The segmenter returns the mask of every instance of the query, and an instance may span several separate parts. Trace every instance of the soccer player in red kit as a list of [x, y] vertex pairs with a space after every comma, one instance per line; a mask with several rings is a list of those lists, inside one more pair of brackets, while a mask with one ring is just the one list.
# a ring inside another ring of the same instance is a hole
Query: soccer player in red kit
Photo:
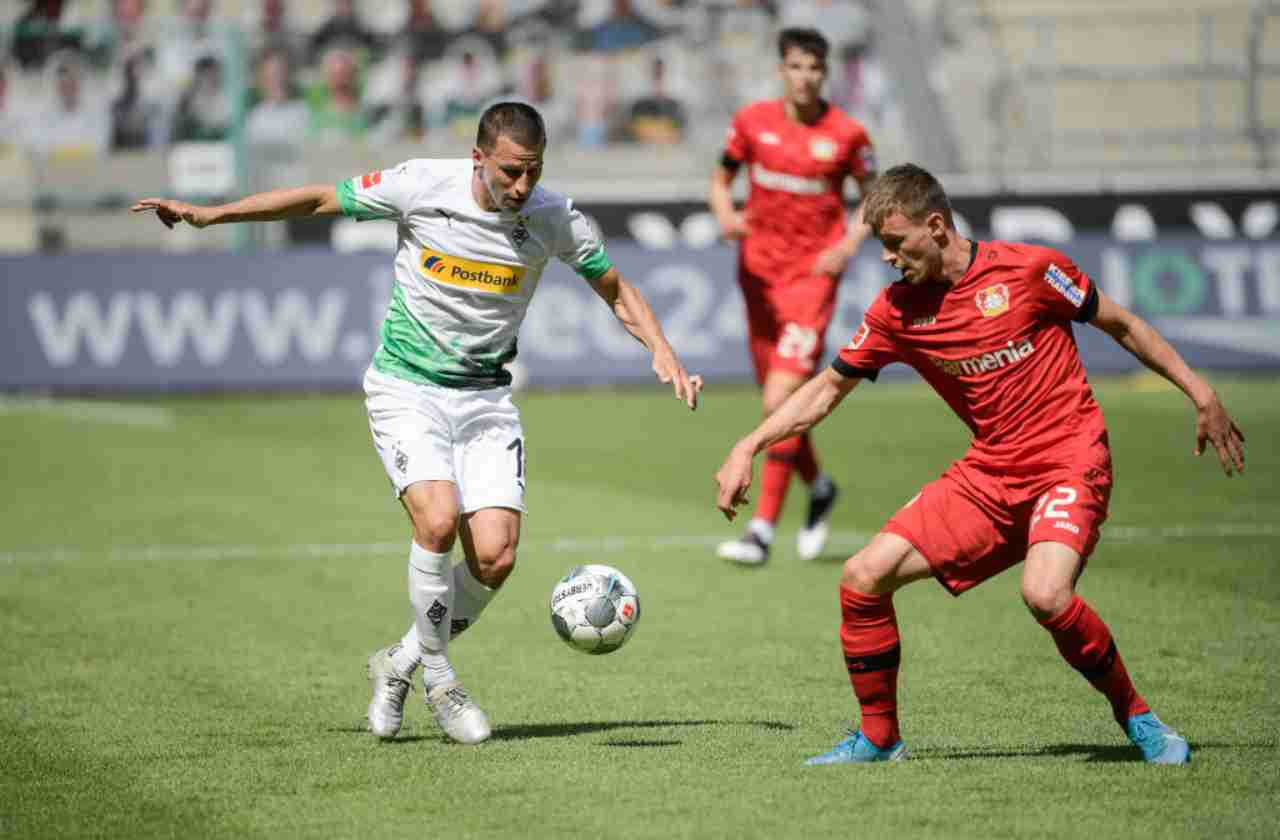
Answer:
[[[738, 274], [747, 309], [750, 350], [766, 416], [814, 374], [834, 310], [839, 276], [870, 230], [856, 213], [851, 224], [846, 224], [843, 193], [847, 178], [853, 176], [863, 194], [875, 176], [872, 146], [862, 125], [821, 98], [829, 43], [814, 29], [785, 29], [778, 38], [784, 98], [753, 103], [735, 114], [722, 160], [713, 176], [708, 200], [726, 238], [741, 240]], [[743, 538], [721, 544], [718, 555], [745, 564], [765, 563], [793, 471], [811, 488], [807, 519], [797, 538], [798, 555], [807, 560], [819, 555], [828, 534], [827, 519], [837, 492], [830, 478], [821, 472], [810, 437], [806, 434], [774, 442], [762, 471], [760, 502]], [[746, 164], [751, 185], [744, 212], [736, 212], [730, 186], [742, 165]]]
[[1022, 561], [1022, 599], [1038, 622], [1050, 633], [1064, 659], [1108, 699], [1115, 718], [1149, 763], [1182, 764], [1191, 758], [1187, 741], [1160, 721], [1135, 689], [1106, 624], [1075, 591], [1075, 583], [1098, 540], [1108, 509], [1112, 475], [1106, 426], [1085, 375], [1071, 327], [1072, 320], [1100, 328], [1148, 367], [1177, 385], [1196, 406], [1196, 453], [1212, 443], [1225, 474], [1244, 470], [1243, 436], [1213, 390], [1151, 326], [1110, 299], [1061, 252], [1036, 245], [965, 240], [955, 230], [945, 192], [929, 172], [908, 163], [884, 172], [863, 202], [864, 217], [883, 244], [883, 261], [901, 272], [901, 280], [885, 288], [866, 312], [863, 323], [830, 368], [816, 376], [733, 448], [718, 474], [718, 506], [731, 520], [750, 483], [753, 456], [772, 442], [805, 431], [827, 416], [858, 384], [894, 361], [909, 364], [934, 388], [973, 433], [969, 451], [895, 514], [871, 542], [845, 562], [841, 582], [841, 641], [861, 723], [830, 751], [808, 760], [814, 764], [899, 760], [907, 753], [898, 729], [896, 686], [901, 650], [892, 597], [897, 588], [931, 575], [955, 596]]

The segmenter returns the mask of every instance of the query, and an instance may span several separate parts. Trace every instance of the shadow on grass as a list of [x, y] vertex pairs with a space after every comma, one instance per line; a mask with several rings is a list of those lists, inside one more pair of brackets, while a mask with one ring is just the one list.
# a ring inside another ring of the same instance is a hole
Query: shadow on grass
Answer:
[[943, 761], [1012, 758], [1040, 758], [1084, 756], [1085, 761], [1118, 763], [1141, 761], [1140, 754], [1134, 747], [1126, 745], [1070, 744], [1059, 744], [1021, 750], [984, 749], [968, 750], [923, 750], [914, 752], [912, 758]]
[[[641, 721], [607, 721], [512, 725], [496, 727], [491, 737], [495, 740], [519, 740], [537, 738], [567, 737], [626, 729], [661, 729], [681, 727], [726, 726], [747, 726], [776, 731], [789, 731], [795, 728], [792, 724], [775, 721], [756, 720], [748, 721], [716, 720], [645, 720]], [[671, 745], [680, 742], [652, 741], [620, 741], [607, 743], [623, 746], [661, 746]]]
[[[1140, 753], [1135, 747], [1126, 745], [1070, 744], [1058, 744], [1039, 748], [1020, 750], [1000, 750], [934, 751], [926, 750], [913, 753], [913, 757], [925, 760], [938, 760], [942, 761], [978, 759], [1068, 757], [1083, 756], [1085, 761], [1111, 763], [1137, 763], [1141, 761]], [[1191, 744], [1193, 762], [1196, 753], [1202, 751], [1264, 749], [1274, 749], [1274, 745], [1253, 743], [1193, 742]]]
[[643, 740], [639, 739], [625, 740], [612, 739], [602, 742], [602, 746], [625, 747], [657, 747], [678, 746], [684, 742], [677, 740]]
[[[362, 738], [373, 738], [367, 723], [361, 722], [347, 726], [329, 727], [324, 731], [333, 733], [354, 734]], [[442, 736], [437, 734], [429, 735], [407, 735], [401, 734], [392, 739], [381, 739], [381, 743], [394, 745], [433, 740], [441, 740]]]

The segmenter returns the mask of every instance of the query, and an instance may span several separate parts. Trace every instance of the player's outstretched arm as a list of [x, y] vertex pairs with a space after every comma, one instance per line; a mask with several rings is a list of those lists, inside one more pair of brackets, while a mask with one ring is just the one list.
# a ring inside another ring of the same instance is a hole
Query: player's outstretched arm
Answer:
[[647, 301], [637, 289], [625, 280], [615, 267], [610, 267], [605, 273], [589, 281], [593, 289], [610, 308], [624, 328], [653, 354], [653, 370], [661, 382], [672, 384], [676, 398], [685, 402], [691, 410], [696, 409], [698, 396], [703, 386], [702, 377], [688, 374], [680, 362], [663, 332], [656, 316]]
[[181, 221], [199, 229], [210, 225], [254, 221], [271, 221], [310, 216], [335, 215], [341, 211], [335, 186], [331, 184], [316, 184], [258, 193], [228, 204], [214, 206], [202, 206], [165, 198], [144, 198], [131, 207], [132, 212], [155, 212], [160, 221], [170, 228]]
[[727, 240], [738, 240], [747, 236], [749, 232], [744, 213], [735, 208], [732, 192], [732, 185], [736, 172], [724, 166], [717, 166], [712, 175], [708, 196], [708, 204], [720, 227], [722, 236]]
[[755, 455], [776, 441], [807, 431], [831, 413], [850, 392], [861, 382], [861, 378], [843, 376], [828, 367], [804, 384], [789, 397], [752, 432], [737, 442], [715, 476], [718, 487], [717, 506], [729, 521], [736, 516], [736, 508], [748, 502], [747, 492], [752, 481], [752, 463]]
[[1110, 299], [1098, 289], [1098, 309], [1091, 323], [1105, 332], [1146, 366], [1179, 387], [1195, 405], [1197, 413], [1195, 454], [1202, 455], [1206, 442], [1212, 444], [1225, 474], [1230, 477], [1233, 472], [1243, 472], [1245, 459], [1243, 434], [1227, 412], [1213, 388], [1189, 367], [1173, 346], [1147, 322]]
[[[825, 274], [835, 277], [841, 276], [862, 245], [872, 234], [870, 226], [864, 221], [863, 206], [860, 202], [849, 221], [848, 232], [842, 240], [819, 253], [815, 259], [814, 270], [815, 274]], [[872, 174], [856, 178], [859, 188], [860, 196], [864, 198], [876, 176]]]

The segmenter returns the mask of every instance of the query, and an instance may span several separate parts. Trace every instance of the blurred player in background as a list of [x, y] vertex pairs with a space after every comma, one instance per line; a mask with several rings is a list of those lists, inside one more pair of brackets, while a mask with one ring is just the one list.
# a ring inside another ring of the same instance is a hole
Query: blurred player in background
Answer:
[[[810, 377], [823, 354], [825, 334], [834, 312], [839, 278], [869, 232], [858, 210], [846, 225], [843, 197], [847, 177], [853, 176], [863, 194], [876, 175], [872, 146], [862, 125], [820, 97], [827, 74], [828, 42], [814, 29], [784, 29], [777, 38], [784, 97], [750, 104], [734, 115], [722, 160], [712, 176], [708, 201], [726, 239], [741, 240], [738, 274], [746, 305], [750, 350], [766, 417]], [[796, 539], [799, 556], [809, 560], [822, 553], [828, 534], [827, 520], [838, 490], [820, 467], [808, 433], [776, 441], [769, 449], [762, 471], [759, 501], [743, 538], [720, 544], [717, 554], [726, 559], [755, 566], [766, 562], [793, 471], [811, 488], [806, 521]], [[751, 185], [744, 212], [735, 210], [731, 189], [735, 175], [745, 163]]]
[[[547, 133], [540, 114], [526, 104], [505, 102], [484, 111], [471, 158], [412, 161], [341, 182], [260, 193], [224, 206], [203, 207], [166, 199], [143, 199], [132, 210], [154, 211], [168, 227], [182, 220], [194, 226], [342, 214], [359, 220], [388, 219], [398, 222], [395, 284], [375, 355], [364, 381], [372, 438], [396, 493], [412, 524], [407, 574], [414, 621], [399, 643], [374, 653], [368, 664], [374, 694], [368, 709], [369, 728], [381, 738], [395, 737], [402, 724], [404, 702], [416, 670], [422, 666], [426, 700], [442, 730], [454, 741], [476, 744], [490, 737], [490, 722], [464, 689], [447, 656], [448, 641], [474, 623], [514, 568], [526, 482], [524, 436], [506, 367], [516, 356], [517, 334], [545, 266], [552, 257], [562, 260], [591, 285], [624, 327], [652, 353], [652, 369], [692, 410], [702, 386], [700, 377], [686, 374], [645, 298], [612, 266], [594, 225], [565, 198], [539, 187]], [[451, 567], [449, 554], [460, 535], [466, 560]]]
[[1105, 421], [1086, 378], [1070, 322], [1089, 323], [1102, 330], [1149, 368], [1178, 386], [1196, 406], [1196, 454], [1211, 443], [1227, 476], [1244, 468], [1243, 436], [1212, 389], [1151, 326], [1111, 300], [1062, 253], [1042, 246], [966, 240], [957, 233], [945, 192], [929, 172], [910, 164], [889, 169], [862, 202], [865, 218], [883, 244], [882, 261], [901, 272], [901, 279], [880, 292], [852, 339], [831, 366], [800, 389], [732, 450], [717, 476], [719, 507], [731, 520], [750, 483], [753, 455], [775, 442], [814, 427], [858, 385], [892, 362], [909, 363], [938, 393], [974, 434], [969, 452], [901, 508], [868, 544], [845, 562], [841, 583], [841, 640], [850, 679], [861, 713], [860, 723], [830, 751], [809, 760], [810, 764], [901, 760], [906, 754], [897, 716], [897, 677], [901, 653], [892, 593], [900, 587], [932, 575], [954, 596], [1023, 561], [1021, 593], [1027, 608], [1052, 637], [1063, 658], [1107, 698], [1116, 720], [1149, 763], [1182, 764], [1190, 760], [1188, 742], [1160, 721], [1133, 686], [1107, 625], [1075, 591], [1075, 584], [1099, 538], [1112, 486], [1112, 469]]

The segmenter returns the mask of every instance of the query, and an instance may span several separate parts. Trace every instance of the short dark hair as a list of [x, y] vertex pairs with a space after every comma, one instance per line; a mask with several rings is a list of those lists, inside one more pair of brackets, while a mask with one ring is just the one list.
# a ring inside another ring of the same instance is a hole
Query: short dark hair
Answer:
[[817, 29], [809, 28], [792, 27], [783, 29], [778, 35], [778, 50], [780, 59], [785, 59], [787, 51], [793, 48], [797, 48], [818, 58], [821, 63], [826, 64], [829, 48], [829, 42]]
[[520, 102], [509, 101], [496, 103], [485, 110], [480, 119], [477, 135], [476, 145], [487, 154], [493, 151], [499, 137], [504, 135], [521, 146], [532, 149], [544, 147], [546, 143], [546, 130], [544, 122], [538, 111], [530, 105]]
[[929, 172], [916, 164], [906, 163], [891, 168], [879, 175], [871, 186], [862, 202], [863, 219], [877, 235], [884, 220], [895, 211], [913, 221], [919, 221], [932, 212], [941, 212], [948, 226], [955, 227], [949, 200], [940, 182]]

